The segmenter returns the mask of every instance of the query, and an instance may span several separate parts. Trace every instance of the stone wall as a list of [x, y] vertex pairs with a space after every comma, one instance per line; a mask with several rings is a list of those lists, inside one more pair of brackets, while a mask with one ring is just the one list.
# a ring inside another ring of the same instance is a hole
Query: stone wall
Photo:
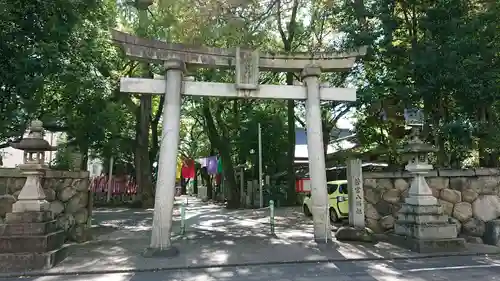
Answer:
[[[468, 170], [435, 170], [430, 172], [427, 177], [427, 182], [435, 197], [438, 198], [445, 212], [457, 225], [461, 237], [474, 242], [480, 241], [485, 231], [485, 222], [495, 219], [500, 217], [500, 169], [470, 169]], [[401, 208], [401, 204], [408, 195], [409, 186], [411, 178], [410, 174], [406, 172], [372, 172], [363, 174], [364, 182], [365, 210], [366, 225], [376, 232], [390, 232], [393, 227], [397, 212]]]
[[[73, 241], [81, 242], [89, 239], [89, 230], [92, 205], [89, 194], [89, 173], [85, 171], [79, 172], [62, 171], [48, 170], [42, 182], [42, 185], [46, 196], [46, 200], [50, 202], [50, 208], [57, 220], [59, 226], [65, 230], [67, 235], [67, 239]], [[0, 168], [0, 224], [6, 213], [10, 212], [13, 204], [16, 200], [23, 186], [26, 179], [18, 169]]]

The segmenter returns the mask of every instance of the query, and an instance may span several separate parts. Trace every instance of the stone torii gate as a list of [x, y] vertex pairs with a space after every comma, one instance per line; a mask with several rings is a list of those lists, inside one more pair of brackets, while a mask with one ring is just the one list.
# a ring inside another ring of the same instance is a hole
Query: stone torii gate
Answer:
[[[151, 244], [151, 249], [161, 252], [170, 248], [171, 215], [173, 210], [176, 166], [171, 163], [176, 163], [179, 141], [181, 95], [216, 97], [272, 99], [283, 99], [306, 100], [307, 141], [309, 157], [309, 167], [312, 189], [311, 193], [313, 205], [314, 235], [316, 241], [323, 242], [332, 239], [329, 225], [328, 200], [320, 107], [320, 100], [356, 101], [356, 89], [323, 87], [319, 82], [321, 72], [347, 71], [352, 68], [356, 58], [364, 54], [365, 50], [348, 54], [333, 54], [319, 53], [312, 56], [302, 53], [296, 53], [292, 55], [272, 55], [253, 50], [195, 47], [139, 38], [122, 32], [113, 31], [113, 41], [122, 47], [127, 57], [132, 59], [159, 63], [163, 63], [166, 71], [165, 80], [137, 78], [121, 78], [120, 92], [133, 93], [166, 95], [163, 111], [163, 135], [161, 139]], [[235, 68], [236, 72], [235, 83], [195, 82], [183, 78], [187, 66], [191, 67], [222, 68]], [[304, 86], [284, 85], [258, 85], [259, 74], [260, 70], [278, 72], [301, 72]]]

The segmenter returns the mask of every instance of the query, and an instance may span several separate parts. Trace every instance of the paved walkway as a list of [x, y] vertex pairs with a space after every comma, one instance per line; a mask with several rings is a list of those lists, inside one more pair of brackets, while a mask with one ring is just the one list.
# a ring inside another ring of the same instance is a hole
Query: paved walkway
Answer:
[[[50, 276], [23, 278], [23, 281], [152, 281], [265, 281], [269, 280], [278, 281], [406, 281], [487, 281], [498, 281], [500, 273], [500, 260], [484, 257], [443, 257], [437, 258], [385, 261], [344, 261], [310, 264], [298, 264], [247, 266], [182, 270], [177, 270], [146, 272], [135, 272], [70, 276]], [[4, 281], [22, 281], [17, 279], [0, 279]]]
[[[417, 258], [427, 257], [383, 242], [374, 244], [333, 242], [327, 245], [319, 245], [313, 242], [313, 232], [311, 218], [304, 217], [299, 208], [284, 208], [276, 209], [276, 236], [270, 236], [269, 209], [249, 210], [226, 210], [217, 205], [205, 203], [190, 197], [186, 212], [187, 233], [183, 236], [179, 236], [179, 213], [177, 209], [174, 218], [174, 244], [180, 251], [180, 255], [174, 258], [145, 258], [140, 255], [149, 244], [152, 216], [152, 210], [114, 209], [98, 209], [94, 211], [94, 223], [95, 239], [83, 244], [71, 246], [69, 257], [55, 268], [45, 271], [31, 273], [34, 274], [84, 274], [94, 272], [108, 273], [134, 271], [150, 271], [168, 269], [197, 268], [256, 265], [327, 262], [353, 260], [364, 261]], [[483, 245], [469, 245], [467, 250], [454, 255], [473, 255], [479, 253], [498, 253], [500, 248]]]

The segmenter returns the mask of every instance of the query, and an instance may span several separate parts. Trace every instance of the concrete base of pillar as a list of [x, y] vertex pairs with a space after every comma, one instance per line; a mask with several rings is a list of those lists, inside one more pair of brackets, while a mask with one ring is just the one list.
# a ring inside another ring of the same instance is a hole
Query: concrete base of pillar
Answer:
[[330, 224], [328, 228], [326, 231], [326, 234], [325, 232], [322, 228], [321, 231], [317, 231], [314, 236], [314, 241], [318, 244], [327, 244], [332, 243], [332, 232]]
[[156, 257], [161, 258], [170, 257], [174, 257], [178, 256], [180, 252], [179, 251], [176, 247], [172, 246], [168, 248], [152, 248], [150, 247], [146, 248], [144, 252], [143, 251], [143, 256], [147, 258], [154, 258]]
[[333, 243], [331, 237], [330, 239], [326, 238], [328, 239], [322, 238], [316, 238], [315, 236], [314, 241], [315, 243], [320, 244], [329, 244]]
[[328, 211], [327, 213], [326, 207], [320, 206], [312, 206], [311, 211], [313, 215], [314, 237], [314, 241], [317, 243], [330, 243], [332, 240], [332, 234], [330, 221]]

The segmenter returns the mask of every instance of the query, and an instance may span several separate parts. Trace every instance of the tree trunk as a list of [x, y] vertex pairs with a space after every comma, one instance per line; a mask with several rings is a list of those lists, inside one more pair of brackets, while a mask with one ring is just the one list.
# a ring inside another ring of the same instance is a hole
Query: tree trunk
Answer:
[[197, 195], [198, 193], [198, 183], [199, 185], [197, 174], [198, 176], [199, 171], [198, 166], [194, 166], [196, 167], [195, 174], [195, 178], [193, 180], [193, 195]]
[[186, 195], [187, 193], [187, 186], [189, 182], [189, 179], [187, 179], [187, 180], [181, 177], [180, 183], [181, 185], [181, 194]]
[[215, 148], [219, 151], [220, 156], [222, 159], [223, 172], [225, 176], [227, 187], [230, 191], [229, 196], [227, 203], [227, 208], [238, 208], [240, 204], [239, 199], [239, 190], [236, 185], [235, 173], [230, 153], [231, 151], [231, 145], [229, 141], [222, 135], [218, 133], [212, 114], [210, 110], [210, 105], [209, 101], [206, 97], [203, 101], [203, 114], [206, 124], [207, 133], [211, 144]]
[[158, 123], [152, 122], [151, 123], [151, 148], [149, 151], [149, 160], [151, 161], [151, 165], [157, 160], [159, 148], [158, 128]]
[[[295, 105], [295, 100], [288, 100], [287, 105], [287, 128], [288, 134], [287, 138], [288, 142], [288, 149], [287, 154], [288, 158], [287, 173], [287, 200], [289, 204], [296, 204], [296, 190], [295, 183], [296, 179], [295, 170], [295, 164], [294, 166], [295, 156], [296, 137], [295, 128], [295, 111], [294, 113]], [[288, 72], [286, 76], [286, 81], [287, 85], [293, 85], [293, 80], [294, 78], [293, 73]]]
[[212, 182], [210, 176], [207, 171], [207, 169], [206, 167], [202, 167], [200, 171], [201, 176], [207, 189], [207, 198], [210, 199], [212, 198], [213, 188]]
[[[424, 97], [424, 114], [428, 117], [424, 125], [424, 130], [423, 134], [424, 138], [432, 142], [437, 149], [436, 156], [436, 167], [449, 167], [449, 158], [447, 155], [445, 147], [444, 139], [442, 135], [438, 130], [442, 114], [442, 101], [440, 97], [433, 97], [429, 99]], [[438, 110], [435, 109], [437, 103], [438, 107]]]
[[151, 162], [149, 156], [149, 131], [151, 108], [151, 95], [142, 95], [140, 99], [140, 106], [136, 116], [136, 148], [135, 155], [136, 175], [138, 187], [138, 192], [143, 208], [149, 208], [153, 207], [154, 201], [153, 195], [154, 196], [152, 184]]
[[[296, 143], [295, 128], [295, 100], [288, 100], [287, 105], [287, 109], [288, 149], [287, 154], [288, 158], [287, 173], [287, 189], [286, 191], [288, 204], [295, 204], [296, 202], [295, 179], [296, 181], [295, 172], [295, 167], [294, 163], [295, 159], [295, 147]], [[277, 6], [277, 14], [278, 30], [283, 44], [284, 50], [287, 54], [293, 50], [293, 43], [298, 30], [297, 29], [297, 17], [300, 1], [298, 0], [294, 0], [292, 5], [290, 18], [286, 27], [287, 35], [282, 25], [283, 21], [281, 7], [281, 1], [278, 1]], [[294, 77], [294, 73], [288, 72], [286, 75], [286, 85], [293, 85]]]
[[484, 105], [479, 105], [478, 104], [477, 109], [478, 107], [477, 120], [480, 125], [480, 131], [478, 142], [479, 162], [479, 166], [482, 167], [487, 167], [488, 165], [488, 155], [486, 141], [487, 136], [484, 132], [486, 125], [485, 127], [486, 121], [486, 110]]
[[87, 171], [88, 167], [88, 160], [89, 156], [88, 154], [89, 150], [88, 145], [84, 144], [86, 145], [80, 145], [79, 148], [81, 153], [82, 159], [81, 163], [80, 164], [80, 170], [85, 171]]
[[223, 143], [219, 150], [220, 156], [222, 159], [222, 165], [225, 182], [226, 187], [230, 190], [228, 199], [227, 204], [227, 208], [231, 209], [235, 209], [240, 207], [240, 192], [236, 182], [234, 166], [230, 155], [229, 142], [226, 143], [228, 144], [226, 147]]
[[330, 131], [334, 128], [328, 125], [328, 118], [324, 117], [322, 119], [323, 141], [324, 151], [325, 158], [325, 162], [327, 158], [326, 157], [328, 154], [328, 148], [330, 140]]
[[165, 95], [162, 95], [157, 109], [154, 116], [151, 121], [151, 142], [150, 157], [151, 165], [155, 162], [158, 155], [159, 149], [160, 140], [159, 139], [159, 128], [158, 130], [160, 118], [162, 114], [164, 102], [165, 102]]

